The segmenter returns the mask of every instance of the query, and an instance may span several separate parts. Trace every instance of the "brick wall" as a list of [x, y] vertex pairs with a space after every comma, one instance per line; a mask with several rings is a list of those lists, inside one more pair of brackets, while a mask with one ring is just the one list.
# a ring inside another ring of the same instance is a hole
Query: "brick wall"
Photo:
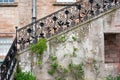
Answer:
[[[16, 26], [18, 25], [18, 17], [17, 13], [18, 15], [17, 8], [18, 7], [0, 7], [0, 33], [14, 33], [15, 27]], [[1, 37], [3, 35], [1, 34], [0, 34]]]
[[[24, 26], [30, 23], [31, 23], [32, 19], [31, 21], [32, 15], [32, 0], [15, 0], [15, 3], [11, 4], [1, 4], [0, 2], [0, 17], [1, 15], [0, 22], [0, 35], [1, 37], [6, 36], [12, 36], [15, 32], [15, 26], [23, 27]], [[52, 4], [56, 3], [56, 0], [37, 0], [37, 19], [39, 19], [45, 16], [58, 10], [63, 7], [65, 6], [55, 6]], [[14, 33], [12, 34], [2, 34], [4, 33]]]

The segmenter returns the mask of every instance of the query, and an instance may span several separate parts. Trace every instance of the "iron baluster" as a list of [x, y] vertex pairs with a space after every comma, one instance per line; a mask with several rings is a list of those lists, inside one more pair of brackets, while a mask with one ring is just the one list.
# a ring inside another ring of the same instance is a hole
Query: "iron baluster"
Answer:
[[81, 8], [81, 6], [80, 3], [77, 7], [77, 8], [79, 11], [78, 15], [79, 19], [79, 23], [81, 20], [80, 12]]
[[69, 26], [68, 17], [69, 11], [67, 9], [65, 10], [66, 20], [65, 24], [68, 28]]
[[54, 33], [57, 33], [56, 29], [57, 30], [56, 24], [57, 18], [54, 14], [53, 18], [54, 24], [53, 22], [54, 26], [53, 24]]
[[41, 32], [39, 36], [39, 37], [44, 38], [43, 27], [44, 27], [44, 23], [42, 21], [40, 24], [41, 28]]

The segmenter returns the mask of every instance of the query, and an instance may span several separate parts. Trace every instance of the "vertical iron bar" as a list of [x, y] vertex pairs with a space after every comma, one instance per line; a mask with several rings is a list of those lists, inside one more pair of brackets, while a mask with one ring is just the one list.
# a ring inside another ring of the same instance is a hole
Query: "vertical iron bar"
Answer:
[[103, 1], [103, 11], [104, 9], [104, 0]]
[[16, 25], [15, 29], [16, 27], [16, 38], [15, 36], [16, 40], [16, 53], [17, 51], [17, 33], [18, 27]]
[[80, 13], [80, 9], [79, 11], [79, 23], [81, 18]]

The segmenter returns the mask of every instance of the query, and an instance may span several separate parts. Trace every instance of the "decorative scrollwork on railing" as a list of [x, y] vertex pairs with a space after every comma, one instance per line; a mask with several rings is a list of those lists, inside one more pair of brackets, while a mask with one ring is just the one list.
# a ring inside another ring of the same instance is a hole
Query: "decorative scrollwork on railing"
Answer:
[[[120, 5], [120, 1], [118, 0], [82, 0], [80, 1], [75, 3], [70, 6], [64, 8], [45, 17], [36, 21], [36, 22], [30, 24], [18, 30], [18, 43], [20, 44], [19, 49], [23, 49], [29, 46], [30, 43], [34, 42], [34, 39], [37, 39], [41, 37], [44, 38], [44, 37], [48, 38], [65, 30], [69, 28], [69, 27], [73, 27], [78, 24], [89, 19], [93, 18], [95, 16], [99, 15], [99, 14], [104, 12], [114, 7], [116, 7]], [[33, 33], [36, 33], [36, 35], [33, 35]], [[36, 28], [35, 30], [33, 29]]]
[[16, 44], [16, 39], [15, 39], [11, 47], [8, 52], [8, 53], [5, 58], [1, 66], [0, 67], [0, 80], [10, 80], [12, 74], [15, 66], [16, 65], [16, 61], [17, 61], [16, 57], [17, 51], [16, 53], [17, 49]]

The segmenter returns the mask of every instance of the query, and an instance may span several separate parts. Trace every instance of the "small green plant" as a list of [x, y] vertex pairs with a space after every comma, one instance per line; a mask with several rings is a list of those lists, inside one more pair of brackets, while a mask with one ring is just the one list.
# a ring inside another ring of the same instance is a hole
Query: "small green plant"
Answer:
[[46, 45], [47, 40], [45, 38], [41, 38], [41, 40], [40, 38], [36, 44], [32, 44], [30, 45], [30, 49], [32, 52], [37, 54], [38, 61], [36, 63], [37, 65], [41, 65], [42, 63], [42, 56], [43, 52], [47, 49], [47, 43]]
[[84, 80], [84, 72], [83, 67], [82, 69], [83, 64], [76, 65], [72, 63], [71, 62], [68, 66], [68, 67], [70, 71], [71, 76], [72, 75], [75, 80]]
[[93, 62], [93, 66], [96, 71], [97, 73], [99, 69], [98, 68], [96, 65], [97, 62], [94, 58]]
[[105, 80], [120, 80], [120, 75], [118, 75], [115, 77], [114, 77], [110, 75], [106, 77]]
[[30, 72], [22, 72], [20, 65], [18, 63], [16, 71], [14, 75], [14, 79], [17, 80], [36, 80], [36, 77]]
[[41, 38], [41, 40], [40, 38], [36, 44], [31, 44], [30, 49], [31, 51], [37, 54], [42, 55], [43, 53], [47, 48], [47, 43], [46, 45], [47, 40], [45, 38]]
[[[53, 78], [56, 80], [65, 80], [64, 77], [65, 79], [65, 74], [68, 73], [68, 70], [60, 65], [58, 64], [56, 60], [57, 60], [57, 56], [50, 56], [50, 58], [49, 58], [51, 62], [50, 68], [51, 67], [48, 71], [48, 74], [53, 76], [55, 75], [57, 76]], [[61, 74], [60, 75], [60, 73], [61, 73]]]
[[52, 56], [54, 55], [50, 56], [50, 61], [52, 62], [50, 66], [51, 68], [52, 69], [48, 70], [48, 74], [52, 75], [56, 72], [58, 65], [57, 61], [56, 63], [57, 57], [58, 56]]
[[[67, 68], [66, 68], [63, 66], [58, 64], [56, 60], [57, 60], [57, 57], [55, 56], [51, 56], [50, 59], [51, 62], [52, 60], [50, 67], [52, 67], [48, 70], [48, 74], [54, 77], [54, 79], [52, 80], [66, 80], [66, 78], [68, 75], [69, 74], [72, 78], [74, 80], [84, 80], [84, 75], [83, 64], [82, 63], [77, 65], [76, 65], [72, 63], [69, 64]], [[74, 48], [74, 51], [77, 51], [77, 48]]]
[[120, 80], [120, 73], [116, 78], [116, 80]]
[[63, 68], [63, 71], [65, 74], [69, 72], [68, 71], [66, 68]]
[[50, 60], [52, 61], [56, 61], [57, 60], [57, 56], [50, 56]]
[[105, 80], [114, 80], [112, 76], [108, 75], [110, 76], [107, 76]]
[[77, 55], [74, 51], [72, 54], [73, 57], [76, 57]]
[[51, 64], [51, 68], [48, 72], [48, 74], [53, 75], [56, 71], [58, 67], [58, 63], [54, 62]]
[[97, 80], [98, 77], [100, 73], [99, 67], [100, 69], [100, 65], [96, 59], [91, 59], [92, 61], [91, 65], [92, 63], [91, 67], [92, 65], [92, 72], [93, 72], [95, 76], [95, 80]]
[[36, 63], [36, 65], [41, 65], [42, 63], [43, 62], [38, 60]]
[[56, 38], [58, 42], [65, 42], [66, 41], [66, 37], [64, 35]]
[[77, 56], [76, 52], [78, 49], [74, 47], [73, 50], [72, 55], [71, 53], [71, 57], [76, 57]]
[[73, 50], [73, 51], [77, 51], [78, 49], [74, 47]]
[[14, 78], [16, 80], [36, 80], [36, 78], [32, 73], [28, 72], [21, 72], [17, 73], [16, 71]]
[[52, 69], [55, 69], [56, 70], [58, 66], [58, 63], [55, 62], [51, 64]]
[[75, 41], [78, 39], [74, 36], [72, 36], [72, 39]]
[[50, 69], [49, 71], [48, 69], [48, 74], [53, 75], [55, 73], [55, 69]]

